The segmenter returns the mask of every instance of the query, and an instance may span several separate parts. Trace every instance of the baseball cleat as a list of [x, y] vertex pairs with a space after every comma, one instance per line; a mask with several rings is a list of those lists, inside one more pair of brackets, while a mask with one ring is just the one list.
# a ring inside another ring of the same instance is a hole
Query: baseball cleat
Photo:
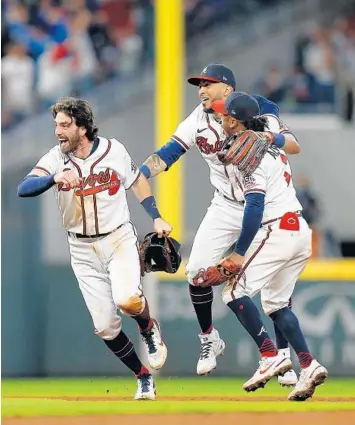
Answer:
[[225, 342], [221, 339], [217, 330], [213, 329], [209, 334], [198, 334], [201, 342], [200, 355], [197, 365], [197, 375], [207, 375], [211, 373], [216, 367], [217, 363], [216, 358], [219, 356], [224, 354], [225, 348]]
[[314, 359], [313, 359], [309, 367], [302, 369], [301, 370], [299, 379], [295, 387], [292, 392], [288, 396], [288, 400], [293, 401], [304, 401], [312, 397], [315, 391], [316, 387], [324, 383], [325, 379], [328, 377], [328, 373], [327, 369]]
[[136, 400], [150, 400], [154, 401], [156, 397], [156, 393], [155, 384], [153, 378], [150, 374], [144, 374], [137, 378], [137, 391], [134, 398]]
[[160, 328], [156, 320], [152, 318], [153, 325], [151, 329], [145, 331], [141, 331], [141, 335], [146, 347], [147, 356], [150, 367], [155, 370], [159, 370], [164, 364], [166, 360], [167, 356], [167, 348], [162, 340], [162, 336]]
[[283, 387], [294, 387], [296, 384], [298, 380], [296, 372], [292, 369], [289, 370], [282, 375], [279, 375], [278, 378], [278, 383]]
[[[296, 372], [292, 369], [289, 370], [282, 375], [278, 375], [278, 383], [283, 387], [293, 387], [297, 384], [298, 378]], [[280, 349], [278, 350], [278, 354], [285, 355], [283, 356], [289, 359], [290, 359], [290, 348], [286, 348], [284, 349]]]
[[277, 376], [281, 374], [285, 374], [288, 370], [292, 369], [292, 364], [291, 360], [287, 358], [280, 354], [275, 355], [277, 356], [269, 357], [262, 357], [259, 362], [259, 366], [257, 370], [252, 377], [248, 381], [243, 384], [243, 389], [248, 392], [254, 391], [260, 388], [264, 388], [267, 383], [273, 376]]

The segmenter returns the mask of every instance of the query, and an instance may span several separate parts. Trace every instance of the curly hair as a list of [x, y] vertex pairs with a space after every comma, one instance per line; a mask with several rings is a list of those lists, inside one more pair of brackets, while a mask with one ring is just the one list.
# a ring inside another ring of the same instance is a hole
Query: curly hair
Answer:
[[73, 119], [74, 117], [75, 122], [78, 127], [83, 127], [87, 130], [86, 135], [89, 140], [94, 140], [97, 135], [98, 131], [98, 127], [94, 123], [93, 112], [91, 106], [89, 102], [83, 99], [72, 97], [61, 97], [51, 108], [53, 118], [56, 118], [57, 114], [61, 112], [67, 115]]
[[263, 132], [265, 131], [265, 127], [268, 127], [268, 122], [266, 117], [254, 117], [249, 120], [245, 121], [243, 121], [243, 124], [246, 128], [248, 130]]

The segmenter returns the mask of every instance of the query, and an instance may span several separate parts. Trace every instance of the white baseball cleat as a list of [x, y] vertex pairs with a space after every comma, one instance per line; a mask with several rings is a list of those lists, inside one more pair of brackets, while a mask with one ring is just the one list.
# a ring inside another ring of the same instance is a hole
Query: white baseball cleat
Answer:
[[[278, 383], [283, 387], [291, 387], [295, 386], [298, 380], [298, 378], [296, 372], [292, 369], [290, 369], [282, 375], [278, 375]], [[279, 348], [278, 353], [289, 359], [290, 359], [290, 348], [286, 348], [284, 349], [280, 349]]]
[[153, 378], [150, 374], [144, 374], [137, 378], [137, 387], [138, 385], [137, 391], [134, 398], [136, 400], [150, 400], [154, 401], [156, 397], [156, 393], [155, 384]]
[[291, 360], [280, 354], [275, 355], [277, 356], [269, 357], [262, 357], [259, 362], [259, 366], [257, 370], [252, 377], [248, 381], [244, 383], [243, 388], [245, 391], [249, 392], [257, 390], [259, 388], [263, 388], [266, 384], [273, 376], [277, 376], [285, 373], [292, 368], [292, 364]]
[[141, 331], [141, 335], [146, 347], [147, 356], [150, 367], [155, 370], [159, 370], [164, 364], [166, 360], [167, 356], [167, 348], [162, 340], [162, 336], [161, 331], [159, 325], [155, 319], [152, 319], [153, 325], [151, 329], [145, 331]]
[[323, 384], [328, 375], [327, 369], [314, 359], [313, 359], [309, 367], [302, 369], [301, 370], [299, 379], [295, 387], [292, 392], [288, 396], [288, 400], [293, 401], [304, 401], [312, 397], [314, 393], [317, 386]]
[[296, 372], [292, 369], [289, 370], [282, 375], [279, 375], [278, 378], [278, 383], [283, 387], [293, 387], [297, 384], [298, 380], [298, 378]]
[[216, 367], [217, 363], [216, 358], [224, 353], [225, 349], [225, 342], [221, 339], [217, 330], [213, 329], [209, 334], [198, 334], [201, 342], [200, 355], [197, 365], [197, 375], [206, 375], [212, 372]]

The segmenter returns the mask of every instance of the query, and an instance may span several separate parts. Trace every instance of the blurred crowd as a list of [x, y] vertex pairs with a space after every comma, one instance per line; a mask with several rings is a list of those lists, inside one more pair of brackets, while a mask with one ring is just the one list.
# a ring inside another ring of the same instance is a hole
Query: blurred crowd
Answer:
[[152, 2], [147, 0], [29, 0], [2, 0], [2, 106], [2, 127], [8, 127], [25, 117], [51, 104], [60, 96], [71, 93], [80, 95], [101, 81], [116, 76], [128, 79], [134, 77], [135, 73], [153, 61], [153, 9]]
[[354, 104], [355, 90], [355, 7], [352, 13], [338, 18], [330, 25], [319, 25], [315, 23], [309, 28], [308, 32], [297, 39], [294, 48], [294, 68], [290, 71], [280, 68], [276, 60], [268, 64], [266, 72], [254, 85], [253, 90], [278, 103], [287, 103], [287, 109], [296, 112], [321, 111], [332, 112], [338, 108], [339, 95], [353, 98], [351, 104]]
[[[154, 0], [1, 0], [2, 26], [2, 129], [9, 128], [27, 116], [42, 110], [52, 103], [60, 96], [68, 94], [83, 95], [95, 85], [112, 77], [120, 78], [126, 82], [134, 78], [147, 67], [152, 65], [154, 58]], [[272, 6], [281, 0], [184, 0], [187, 38], [200, 34], [236, 15], [243, 16], [263, 8]]]

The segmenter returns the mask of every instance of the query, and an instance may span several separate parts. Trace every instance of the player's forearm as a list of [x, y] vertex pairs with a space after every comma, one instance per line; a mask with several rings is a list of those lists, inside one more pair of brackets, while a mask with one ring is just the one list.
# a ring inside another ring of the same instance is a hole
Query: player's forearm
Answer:
[[300, 146], [297, 140], [293, 134], [289, 133], [278, 133], [268, 132], [271, 138], [270, 140], [271, 144], [272, 144], [285, 151], [285, 153], [292, 155], [294, 154], [298, 154], [300, 151]]
[[141, 202], [146, 198], [153, 195], [152, 190], [152, 189], [149, 182], [145, 176], [141, 174], [138, 177], [131, 187], [135, 195], [140, 202]]
[[265, 195], [258, 193], [254, 193], [246, 195], [246, 204], [243, 217], [241, 233], [235, 245], [234, 252], [242, 256], [244, 256], [249, 247], [258, 231], [261, 225], [264, 208], [264, 201]]
[[141, 173], [147, 178], [154, 177], [167, 169], [167, 164], [161, 159], [157, 153], [155, 153], [150, 156], [145, 161], [140, 168]]
[[56, 184], [54, 180], [54, 175], [39, 176], [33, 175], [29, 175], [19, 184], [18, 188], [17, 193], [19, 197], [34, 197], [39, 195], [43, 193], [52, 187]]
[[161, 216], [157, 208], [155, 199], [153, 195], [151, 187], [148, 181], [145, 176], [141, 174], [136, 181], [132, 186], [132, 189], [135, 195], [147, 213], [153, 220], [161, 217]]
[[184, 154], [185, 154], [186, 150], [182, 145], [172, 138], [168, 143], [163, 146], [148, 158], [140, 168], [141, 173], [147, 178], [153, 177], [168, 169]]
[[282, 148], [285, 152], [287, 154], [292, 155], [300, 153], [300, 146], [296, 138], [293, 134], [289, 133], [285, 134], [283, 134], [285, 138], [285, 143], [283, 148]]

